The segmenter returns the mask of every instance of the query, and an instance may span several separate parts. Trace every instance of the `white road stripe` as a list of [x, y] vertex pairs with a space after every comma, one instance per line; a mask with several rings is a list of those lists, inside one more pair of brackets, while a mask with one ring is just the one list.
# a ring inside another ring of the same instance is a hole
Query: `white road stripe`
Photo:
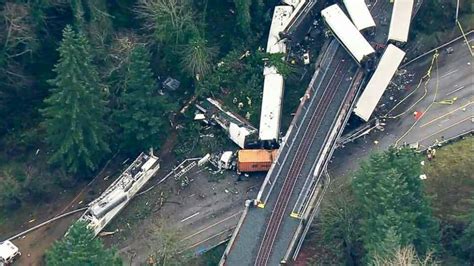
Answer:
[[440, 79], [441, 79], [450, 75], [458, 71], [458, 69], [451, 71], [447, 73], [440, 77]]
[[453, 91], [446, 94], [446, 96], [448, 96], [466, 87], [464, 86], [462, 86], [457, 89]]
[[243, 212], [241, 211], [238, 212], [226, 218], [202, 229], [197, 232], [194, 233], [180, 240], [180, 241], [184, 241], [193, 237], [211, 228], [232, 218], [236, 216], [241, 214]]
[[189, 216], [188, 217], [181, 220], [180, 222], [183, 222], [192, 218], [198, 215], [199, 215], [200, 212], [198, 212], [194, 214]]

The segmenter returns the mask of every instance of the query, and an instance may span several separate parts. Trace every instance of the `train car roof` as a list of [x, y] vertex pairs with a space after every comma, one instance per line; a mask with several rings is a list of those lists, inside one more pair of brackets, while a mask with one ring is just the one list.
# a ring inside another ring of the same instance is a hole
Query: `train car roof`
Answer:
[[264, 67], [264, 85], [260, 120], [259, 135], [259, 140], [278, 140], [280, 131], [280, 120], [283, 96], [284, 84], [284, 80], [282, 75], [278, 74], [275, 67]]
[[345, 6], [353, 23], [359, 31], [376, 26], [375, 22], [364, 0], [343, 0]]
[[324, 18], [326, 22], [338, 39], [346, 48], [359, 63], [361, 63], [365, 57], [370, 55], [375, 52], [371, 45], [369, 43], [357, 29], [355, 26], [344, 13], [337, 3], [322, 10], [321, 13]]
[[277, 53], [281, 52], [282, 53], [286, 52], [286, 44], [281, 39], [280, 34], [286, 27], [288, 25], [293, 8], [292, 6], [288, 6], [277, 6], [275, 7], [270, 28], [269, 35], [267, 43], [266, 51], [269, 53]]
[[389, 30], [388, 36], [388, 40], [391, 40], [405, 43], [408, 39], [408, 37], [410, 26], [413, 8], [414, 0], [395, 0], [394, 2]]
[[375, 71], [357, 102], [354, 111], [355, 114], [364, 120], [368, 121], [388, 85], [403, 59], [405, 55], [405, 52], [393, 45], [389, 44], [381, 58], [376, 70]]

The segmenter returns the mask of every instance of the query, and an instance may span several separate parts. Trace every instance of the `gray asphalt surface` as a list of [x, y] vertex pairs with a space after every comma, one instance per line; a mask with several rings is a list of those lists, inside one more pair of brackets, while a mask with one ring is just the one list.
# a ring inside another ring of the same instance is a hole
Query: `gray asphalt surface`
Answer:
[[[417, 92], [408, 100], [409, 105], [414, 107], [408, 111], [405, 104], [393, 112], [395, 114], [407, 111], [406, 114], [401, 116], [396, 123], [397, 127], [406, 128], [406, 132], [399, 136], [398, 143], [419, 144], [423, 148], [429, 147], [441, 141], [473, 130], [473, 120], [474, 110], [473, 106], [474, 96], [474, 76], [473, 66], [474, 61], [464, 41], [460, 41], [453, 45], [454, 52], [450, 55], [443, 49], [438, 58], [438, 65], [434, 64], [431, 77], [426, 87], [427, 92], [426, 96], [423, 88], [419, 88]], [[407, 69], [408, 73], [417, 73], [417, 75], [426, 63], [421, 61], [414, 64], [409, 65]], [[414, 112], [418, 112], [423, 114], [420, 119], [415, 119]], [[390, 119], [386, 122], [390, 123]]]
[[[467, 132], [472, 132], [474, 128], [474, 111], [473, 107], [474, 95], [474, 81], [473, 58], [470, 54], [464, 40], [460, 40], [449, 46], [454, 49], [453, 54], [448, 54], [445, 49], [439, 51], [438, 64], [438, 71], [436, 71], [436, 64], [434, 64], [430, 79], [426, 87], [427, 94], [423, 96], [425, 92], [423, 85], [397, 108], [391, 112], [388, 116], [399, 116], [395, 118], [388, 118], [381, 121], [385, 123], [384, 131], [375, 130], [342, 148], [337, 149], [333, 157], [333, 162], [329, 165], [330, 173], [336, 178], [346, 175], [357, 169], [359, 163], [372, 152], [386, 150], [390, 145], [418, 144], [420, 149], [424, 149], [435, 144]], [[432, 54], [412, 63], [406, 67], [407, 73], [394, 79], [395, 84], [384, 95], [376, 115], [382, 118], [392, 106], [400, 101], [415, 89], [421, 79], [427, 72], [432, 62]], [[414, 116], [415, 111], [423, 113], [422, 117], [417, 120]], [[470, 40], [473, 45], [473, 35]]]
[[[189, 176], [190, 184], [186, 187], [181, 189], [172, 175], [164, 182], [143, 196], [136, 199], [121, 215], [136, 217], [143, 216], [140, 205], [157, 203], [150, 215], [130, 227], [125, 223], [117, 223], [114, 227], [113, 225], [106, 231], [125, 230], [134, 232], [124, 240], [119, 234], [105, 238], [118, 249], [121, 256], [132, 265], [145, 265], [148, 257], [155, 252], [156, 242], [159, 237], [157, 230], [162, 227], [166, 231], [175, 233], [180, 245], [184, 251], [196, 254], [200, 254], [227, 239], [232, 233], [241, 215], [243, 203], [246, 199], [255, 197], [262, 180], [263, 176], [242, 177], [242, 181], [236, 182], [237, 175], [229, 171], [224, 173], [222, 179], [217, 182], [208, 181], [212, 175], [206, 168], [195, 166], [185, 176]], [[163, 206], [159, 207], [160, 198], [164, 195], [165, 199]], [[169, 171], [163, 171], [162, 176], [166, 175]]]

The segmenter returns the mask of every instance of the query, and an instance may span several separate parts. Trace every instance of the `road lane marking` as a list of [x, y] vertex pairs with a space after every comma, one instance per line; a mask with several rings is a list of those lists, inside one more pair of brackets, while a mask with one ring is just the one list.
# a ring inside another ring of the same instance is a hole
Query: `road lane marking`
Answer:
[[453, 74], [459, 70], [457, 69], [454, 70], [449, 72], [440, 77], [440, 79], [441, 79], [450, 75]]
[[418, 141], [418, 143], [427, 139], [446, 130], [451, 128], [468, 120], [470, 120], [474, 118], [474, 116], [470, 116], [466, 118], [451, 125], [436, 132]]
[[444, 114], [444, 115], [438, 117], [420, 126], [420, 128], [422, 128], [428, 125], [434, 123], [432, 122], [438, 121], [438, 120], [443, 118], [455, 112], [468, 106], [472, 104], [474, 102], [470, 102], [462, 106], [460, 106], [460, 107], [449, 112]]
[[465, 86], [461, 86], [461, 87], [453, 91], [446, 94], [446, 96], [448, 96], [460, 90], [465, 88]]
[[212, 227], [213, 227], [230, 219], [236, 216], [241, 214], [243, 212], [241, 211], [238, 212], [228, 217], [224, 218], [224, 219], [206, 227], [180, 240], [180, 241], [184, 241], [193, 237], [207, 230]]
[[[227, 228], [224, 230], [205, 239], [192, 245], [185, 248], [185, 250], [188, 250], [193, 248], [211, 239], [228, 232], [231, 231], [233, 231], [235, 227], [230, 227], [232, 228]], [[231, 235], [230, 233], [229, 238]]]
[[198, 212], [196, 213], [191, 215], [181, 220], [180, 222], [184, 222], [198, 215], [199, 215], [200, 212]]

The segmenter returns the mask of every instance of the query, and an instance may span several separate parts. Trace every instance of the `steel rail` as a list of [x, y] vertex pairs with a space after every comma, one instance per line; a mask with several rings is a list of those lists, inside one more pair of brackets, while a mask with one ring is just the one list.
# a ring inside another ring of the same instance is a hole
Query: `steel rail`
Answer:
[[345, 65], [341, 62], [338, 62], [336, 69], [329, 82], [320, 101], [320, 105], [318, 105], [304, 134], [303, 139], [297, 149], [297, 153], [290, 167], [290, 170], [285, 179], [282, 189], [279, 194], [275, 207], [270, 218], [270, 222], [267, 228], [257, 256], [255, 265], [266, 265], [268, 261], [275, 239], [283, 218], [284, 212], [287, 207], [297, 179], [300, 174], [304, 164], [304, 160], [307, 156], [312, 145], [315, 139], [314, 135], [319, 129], [324, 116], [331, 101], [335, 95], [337, 90], [332, 89], [335, 82], [341, 83], [343, 78], [335, 79], [333, 78], [341, 74], [341, 68]]

